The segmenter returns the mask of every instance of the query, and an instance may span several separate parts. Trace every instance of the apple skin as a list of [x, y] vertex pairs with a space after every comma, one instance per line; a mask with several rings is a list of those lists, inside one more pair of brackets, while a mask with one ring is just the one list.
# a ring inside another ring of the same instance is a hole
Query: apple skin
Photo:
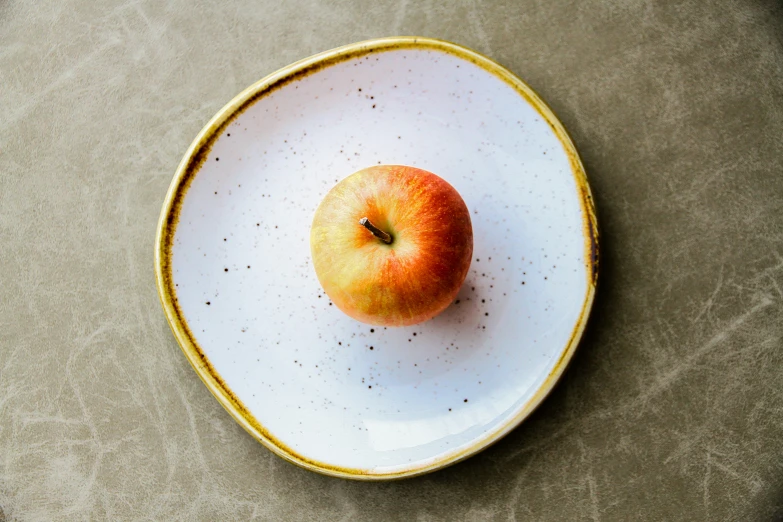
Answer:
[[[454, 300], [469, 270], [473, 248], [473, 233], [469, 210], [459, 193], [447, 182], [433, 173], [413, 167], [394, 165], [378, 165], [361, 170], [344, 179], [331, 189], [316, 210], [311, 230], [311, 251], [316, 274], [327, 295], [337, 307], [352, 318], [368, 324], [382, 326], [407, 326], [429, 320], [444, 310]], [[390, 234], [393, 239], [391, 244], [386, 244], [358, 222], [365, 217], [378, 228]]]

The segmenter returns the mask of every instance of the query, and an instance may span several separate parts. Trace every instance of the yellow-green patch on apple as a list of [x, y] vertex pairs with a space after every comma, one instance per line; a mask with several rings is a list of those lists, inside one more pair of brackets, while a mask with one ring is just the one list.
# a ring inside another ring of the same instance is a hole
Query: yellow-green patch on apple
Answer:
[[453, 301], [466, 277], [472, 257], [473, 235], [469, 211], [461, 196], [450, 184], [435, 174], [418, 168], [396, 165], [378, 165], [361, 170], [345, 178], [329, 191], [316, 211], [311, 230], [311, 250], [316, 274], [327, 295], [338, 308], [351, 317], [365, 323], [382, 326], [406, 326], [429, 320], [444, 310]]

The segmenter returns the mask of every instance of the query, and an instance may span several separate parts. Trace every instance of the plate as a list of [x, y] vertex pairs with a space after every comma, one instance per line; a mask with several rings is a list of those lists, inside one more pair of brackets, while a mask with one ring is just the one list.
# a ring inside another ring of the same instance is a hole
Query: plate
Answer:
[[[203, 382], [237, 422], [274, 453], [309, 470], [352, 479], [389, 479], [419, 475], [462, 460], [500, 439], [527, 417], [551, 390], [574, 353], [592, 305], [597, 275], [597, 232], [592, 198], [578, 154], [558, 119], [526, 84], [497, 63], [459, 45], [427, 38], [397, 37], [361, 42], [319, 54], [279, 70], [243, 91], [211, 120], [192, 143], [177, 170], [163, 206], [156, 243], [156, 277], [163, 308], [181, 348]], [[320, 287], [310, 261], [309, 230], [316, 205], [338, 180], [364, 167], [378, 164], [405, 164], [429, 170], [448, 180], [464, 198], [474, 220], [474, 258], [464, 286], [452, 306], [431, 321], [407, 328], [375, 328], [355, 321], [333, 307]]]

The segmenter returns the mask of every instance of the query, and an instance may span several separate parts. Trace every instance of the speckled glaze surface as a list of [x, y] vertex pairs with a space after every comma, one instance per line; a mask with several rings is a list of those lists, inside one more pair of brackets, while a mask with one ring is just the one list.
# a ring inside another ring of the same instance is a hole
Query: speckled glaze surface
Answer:
[[[319, 55], [284, 69], [249, 88], [229, 104], [204, 129], [183, 160], [162, 212], [158, 243], [158, 283], [165, 310], [183, 350], [214, 395], [243, 426], [277, 454], [309, 469], [347, 478], [384, 479], [416, 475], [453, 463], [486, 447], [520, 423], [551, 389], [575, 349], [592, 303], [597, 267], [597, 238], [589, 190], [575, 150], [559, 123], [532, 91], [500, 66], [466, 49], [437, 40], [397, 38], [364, 42]], [[407, 164], [437, 173], [459, 190], [472, 214], [475, 253], [467, 279], [453, 304], [433, 320], [406, 328], [371, 327], [349, 318], [329, 302], [312, 269], [308, 239], [313, 213], [326, 192], [340, 179], [364, 167], [379, 164]]]

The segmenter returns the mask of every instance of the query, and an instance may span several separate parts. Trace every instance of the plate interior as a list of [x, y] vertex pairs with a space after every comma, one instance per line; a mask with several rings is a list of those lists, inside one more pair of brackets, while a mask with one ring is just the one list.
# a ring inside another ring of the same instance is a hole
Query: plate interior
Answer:
[[[436, 49], [402, 48], [358, 55], [304, 74], [259, 98], [222, 130], [184, 196], [171, 250], [171, 275], [181, 315], [217, 374], [261, 426], [300, 458], [375, 475], [417, 469], [465, 451], [508, 426], [548, 379], [580, 323], [590, 286], [581, 195], [566, 150], [544, 117], [507, 82], [468, 60]], [[475, 237], [473, 265], [454, 305], [430, 322], [406, 328], [371, 327], [352, 320], [329, 303], [310, 265], [309, 232], [313, 213], [323, 196], [340, 178], [374, 164], [405, 164], [429, 170], [448, 180], [460, 193], [471, 211]]]

